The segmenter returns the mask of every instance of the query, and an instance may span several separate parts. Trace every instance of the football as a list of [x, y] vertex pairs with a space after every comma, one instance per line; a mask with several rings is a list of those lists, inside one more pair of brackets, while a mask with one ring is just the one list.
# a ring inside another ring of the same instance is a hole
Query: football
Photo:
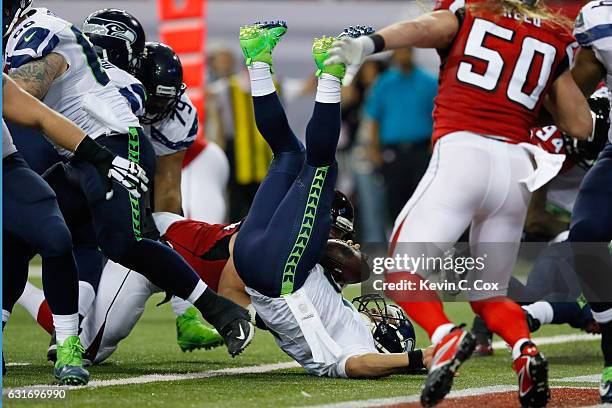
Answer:
[[323, 267], [331, 273], [336, 282], [343, 284], [351, 284], [363, 282], [369, 278], [370, 272], [370, 268], [367, 259], [367, 255], [356, 249], [345, 241], [338, 239], [328, 239], [325, 251], [320, 263]]

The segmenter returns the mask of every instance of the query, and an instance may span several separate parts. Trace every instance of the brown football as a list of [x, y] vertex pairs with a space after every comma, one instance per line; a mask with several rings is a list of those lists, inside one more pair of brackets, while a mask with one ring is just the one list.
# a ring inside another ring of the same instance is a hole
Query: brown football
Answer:
[[329, 271], [337, 282], [343, 284], [352, 284], [362, 282], [368, 279], [370, 274], [370, 268], [367, 262], [367, 255], [361, 252], [342, 240], [338, 239], [328, 239], [324, 254], [321, 259], [320, 264], [328, 271]]

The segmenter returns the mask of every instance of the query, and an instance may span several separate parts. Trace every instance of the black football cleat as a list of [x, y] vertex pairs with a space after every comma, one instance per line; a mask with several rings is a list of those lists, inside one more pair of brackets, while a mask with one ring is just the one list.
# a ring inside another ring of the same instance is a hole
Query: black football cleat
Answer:
[[234, 320], [223, 327], [219, 332], [223, 338], [229, 353], [233, 357], [239, 355], [251, 342], [254, 336], [255, 329], [249, 320], [241, 318]]

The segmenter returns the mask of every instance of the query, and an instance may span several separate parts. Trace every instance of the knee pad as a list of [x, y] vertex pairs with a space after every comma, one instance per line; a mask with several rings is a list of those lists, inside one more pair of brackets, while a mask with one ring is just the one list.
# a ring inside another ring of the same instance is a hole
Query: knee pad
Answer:
[[280, 153], [275, 155], [270, 165], [269, 172], [279, 172], [292, 174], [297, 175], [299, 174], [304, 164], [306, 155], [305, 150], [300, 151], [286, 152]]

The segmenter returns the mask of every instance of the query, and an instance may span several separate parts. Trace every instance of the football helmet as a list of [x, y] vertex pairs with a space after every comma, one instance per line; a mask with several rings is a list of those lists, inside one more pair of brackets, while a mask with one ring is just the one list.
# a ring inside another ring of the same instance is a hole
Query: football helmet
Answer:
[[144, 49], [145, 41], [145, 33], [139, 21], [133, 16], [125, 11], [117, 9], [103, 9], [90, 14], [85, 20], [83, 24], [82, 31], [88, 38], [93, 45], [95, 50], [99, 57], [107, 60], [122, 70], [133, 73], [139, 58]]
[[572, 161], [581, 167], [588, 170], [593, 165], [599, 154], [607, 143], [610, 126], [610, 108], [609, 91], [605, 88], [601, 88], [592, 95], [588, 100], [589, 105], [594, 116], [594, 124], [593, 137], [588, 140], [577, 140], [563, 133], [564, 144], [566, 152]]
[[353, 226], [354, 222], [354, 209], [352, 204], [346, 195], [338, 190], [335, 190], [331, 209], [332, 221], [332, 226], [340, 231], [342, 236], [339, 238], [346, 239], [351, 239], [354, 232]]
[[146, 115], [140, 119], [142, 124], [150, 124], [158, 122], [164, 119], [172, 113], [186, 89], [186, 85], [183, 82], [183, 71], [181, 61], [175, 52], [167, 45], [157, 42], [146, 42], [144, 51], [141, 56], [134, 74], [143, 84], [147, 93], [147, 100], [145, 106]]
[[405, 353], [414, 350], [416, 343], [416, 335], [414, 326], [399, 306], [391, 304], [387, 304], [384, 298], [377, 294], [370, 294], [357, 297], [352, 301], [365, 322], [370, 328], [377, 350], [382, 353]]
[[17, 22], [31, 10], [32, 10], [32, 0], [3, 0], [3, 13], [2, 17], [3, 33], [3, 38], [7, 37], [13, 29]]

